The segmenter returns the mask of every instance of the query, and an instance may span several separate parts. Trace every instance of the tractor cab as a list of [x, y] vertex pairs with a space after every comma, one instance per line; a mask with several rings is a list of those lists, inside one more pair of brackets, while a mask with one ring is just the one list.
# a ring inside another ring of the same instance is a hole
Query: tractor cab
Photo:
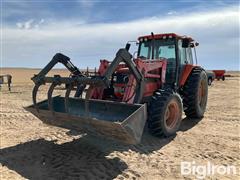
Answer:
[[[144, 77], [147, 81], [154, 82], [153, 85], [150, 87], [146, 87], [144, 96], [151, 96], [155, 90], [160, 88], [163, 84], [158, 80], [152, 78], [161, 75], [162, 67], [157, 68], [162, 62], [166, 62], [166, 72], [164, 75], [165, 80], [164, 84], [171, 88], [178, 88], [180, 80], [184, 73], [185, 66], [188, 64], [193, 66], [193, 60], [191, 47], [192, 48], [196, 46], [193, 44], [194, 40], [192, 38], [184, 36], [180, 36], [172, 33], [166, 34], [155, 34], [144, 36], [138, 38], [139, 43], [138, 44], [137, 58], [136, 56], [133, 60], [135, 65], [140, 69], [140, 66], [143, 67], [142, 71], [149, 73], [144, 75]], [[126, 63], [123, 63], [118, 66], [112, 75], [111, 80], [111, 84], [109, 88], [104, 89], [103, 96], [103, 100], [112, 100], [122, 102], [133, 102], [129, 101], [129, 97], [134, 96], [131, 92], [127, 93], [130, 94], [128, 97], [124, 96], [129, 86], [136, 86], [133, 80], [129, 81], [130, 77], [132, 73]], [[131, 44], [127, 43], [125, 48], [129, 50]], [[151, 66], [151, 64], [156, 67], [151, 70], [147, 67]], [[94, 98], [98, 98], [95, 95]]]
[[[166, 60], [167, 62], [166, 75], [166, 83], [170, 85], [175, 83], [177, 78], [179, 81], [179, 79], [178, 75], [180, 71], [180, 75], [181, 75], [183, 71], [186, 64], [193, 64], [192, 48], [194, 48], [194, 53], [195, 51], [195, 46], [199, 45], [197, 44], [199, 43], [193, 43], [194, 41], [191, 37], [181, 36], [178, 35], [173, 33], [170, 33], [166, 34], [158, 34], [154, 35], [142, 36], [138, 38], [139, 42], [137, 57], [143, 60]], [[195, 52], [195, 60], [196, 58], [196, 54]]]

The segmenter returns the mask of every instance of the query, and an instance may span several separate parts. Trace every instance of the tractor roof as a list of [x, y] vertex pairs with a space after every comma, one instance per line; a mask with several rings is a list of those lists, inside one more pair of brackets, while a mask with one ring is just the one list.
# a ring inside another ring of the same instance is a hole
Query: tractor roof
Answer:
[[[188, 38], [190, 41], [194, 41], [195, 40], [188, 36], [183, 35], [185, 36], [183, 36], [173, 33], [165, 33], [163, 34], [154, 34], [154, 38], [157, 39], [165, 38], [166, 36], [166, 38], [173, 37], [177, 38], [178, 39]], [[144, 35], [146, 36], [141, 36], [137, 39], [139, 40], [143, 38], [152, 39], [152, 35]]]

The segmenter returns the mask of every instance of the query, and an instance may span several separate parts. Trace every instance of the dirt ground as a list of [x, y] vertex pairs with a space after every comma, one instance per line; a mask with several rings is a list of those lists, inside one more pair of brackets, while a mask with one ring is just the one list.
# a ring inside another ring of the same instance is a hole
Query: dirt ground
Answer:
[[[0, 100], [1, 105], [0, 114], [0, 180], [27, 179], [139, 179], [196, 179], [195, 175], [188, 175], [182, 176], [180, 167], [182, 161], [194, 162], [199, 165], [205, 165], [209, 162], [215, 165], [233, 165], [237, 167], [237, 175], [224, 175], [216, 174], [212, 176], [207, 176], [206, 179], [240, 179], [239, 171], [240, 163], [239, 151], [240, 133], [239, 123], [240, 119], [240, 73], [234, 73], [235, 77], [226, 78], [226, 81], [215, 81], [209, 89], [209, 97], [207, 111], [203, 120], [193, 119], [184, 119], [180, 129], [176, 136], [168, 139], [160, 139], [152, 136], [146, 131], [143, 135], [142, 143], [137, 145], [124, 145], [116, 142], [101, 138], [95, 138], [84, 133], [70, 133], [65, 129], [49, 126], [44, 124], [38, 119], [22, 108], [32, 103], [31, 94], [33, 85], [29, 79], [38, 70], [16, 69], [5, 69], [1, 73], [9, 73], [13, 75], [13, 83], [12, 92], [8, 92], [6, 86], [1, 87]], [[40, 94], [41, 99], [46, 97], [46, 89], [41, 89]]]

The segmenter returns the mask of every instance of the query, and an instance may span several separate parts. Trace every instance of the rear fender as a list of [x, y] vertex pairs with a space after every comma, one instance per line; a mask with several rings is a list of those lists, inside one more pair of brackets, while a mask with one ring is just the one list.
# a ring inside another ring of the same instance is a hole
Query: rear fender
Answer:
[[184, 86], [189, 76], [194, 68], [198, 67], [200, 66], [190, 64], [186, 64], [188, 65], [185, 65], [184, 70], [182, 74], [180, 80], [180, 84], [179, 82], [180, 86]]

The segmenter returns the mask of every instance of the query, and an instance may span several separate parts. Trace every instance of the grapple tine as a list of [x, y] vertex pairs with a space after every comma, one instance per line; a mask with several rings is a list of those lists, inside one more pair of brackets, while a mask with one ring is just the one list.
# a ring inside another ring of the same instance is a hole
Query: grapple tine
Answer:
[[65, 96], [64, 102], [65, 106], [65, 110], [67, 114], [68, 113], [69, 103], [69, 98], [71, 91], [73, 87], [72, 83], [71, 85], [70, 83], [66, 91]]
[[85, 116], [88, 117], [89, 117], [89, 100], [91, 96], [92, 90], [95, 88], [92, 86], [91, 85], [88, 89], [87, 94], [86, 92], [85, 103]]
[[58, 85], [56, 83], [52, 83], [48, 91], [48, 107], [51, 112], [54, 113], [52, 102], [52, 95], [54, 88]]
[[86, 87], [86, 85], [80, 84], [82, 85], [77, 85], [76, 93], [75, 93], [74, 97], [82, 97], [82, 94], [84, 90]]
[[35, 84], [35, 85], [32, 92], [32, 96], [33, 104], [37, 111], [39, 112], [39, 108], [38, 107], [36, 98], [37, 94], [37, 92], [41, 84]]

